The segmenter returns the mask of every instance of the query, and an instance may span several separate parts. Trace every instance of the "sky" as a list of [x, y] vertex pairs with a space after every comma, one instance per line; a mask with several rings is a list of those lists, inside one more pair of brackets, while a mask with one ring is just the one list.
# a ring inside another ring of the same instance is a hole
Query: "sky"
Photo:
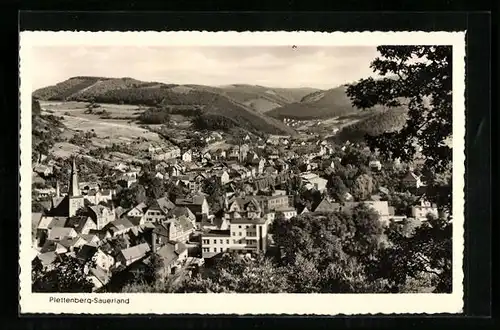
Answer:
[[247, 84], [286, 88], [297, 87], [310, 87], [327, 89], [375, 75], [369, 67], [370, 63], [378, 54], [375, 47], [359, 46], [298, 46], [294, 48], [285, 46], [232, 46], [212, 46], [194, 47], [190, 46], [144, 47], [125, 46], [121, 47], [91, 46], [37, 46], [32, 49], [32, 67], [36, 68], [32, 73], [32, 90], [52, 85], [74, 76], [130, 77], [139, 80], [178, 84], [196, 84], [216, 86], [235, 84]]

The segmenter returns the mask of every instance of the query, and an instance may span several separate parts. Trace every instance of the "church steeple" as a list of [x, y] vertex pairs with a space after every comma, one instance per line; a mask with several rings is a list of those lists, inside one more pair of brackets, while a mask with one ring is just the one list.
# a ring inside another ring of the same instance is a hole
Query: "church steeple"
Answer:
[[80, 196], [80, 191], [78, 181], [78, 173], [76, 165], [75, 160], [76, 157], [73, 158], [72, 166], [70, 182], [69, 190], [68, 192], [70, 197], [79, 196]]

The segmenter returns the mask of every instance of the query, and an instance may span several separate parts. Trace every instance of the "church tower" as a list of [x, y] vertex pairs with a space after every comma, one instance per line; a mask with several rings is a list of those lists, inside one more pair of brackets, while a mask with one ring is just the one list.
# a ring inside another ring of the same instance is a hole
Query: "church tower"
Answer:
[[71, 217], [76, 215], [77, 210], [84, 206], [84, 199], [80, 192], [78, 181], [78, 173], [75, 160], [76, 156], [73, 159], [68, 195], [69, 201], [69, 216]]

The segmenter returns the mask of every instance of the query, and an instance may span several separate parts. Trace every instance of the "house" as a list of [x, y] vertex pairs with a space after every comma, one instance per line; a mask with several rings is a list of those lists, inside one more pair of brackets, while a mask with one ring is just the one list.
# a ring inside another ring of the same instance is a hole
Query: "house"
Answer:
[[150, 205], [144, 213], [144, 218], [146, 222], [159, 223], [165, 219], [168, 212], [175, 208], [175, 204], [172, 203], [167, 197], [163, 197], [154, 201], [152, 205]]
[[181, 158], [184, 162], [190, 163], [188, 162], [192, 162], [192, 151], [190, 150], [185, 151], [182, 155]]
[[117, 265], [129, 266], [131, 264], [144, 258], [151, 250], [147, 242], [142, 244], [138, 245], [127, 248], [121, 250], [117, 256]]
[[196, 216], [188, 207], [184, 206], [175, 206], [174, 208], [170, 210], [167, 214], [167, 218], [170, 219], [174, 218], [185, 217], [190, 220], [194, 225], [196, 221]]
[[379, 171], [382, 169], [382, 165], [380, 161], [376, 160], [371, 160], [370, 162], [369, 160], [369, 165], [370, 169], [374, 170]]
[[229, 219], [240, 218], [244, 217], [245, 218], [257, 218], [262, 216], [262, 208], [258, 200], [254, 197], [246, 197], [244, 198], [240, 197], [236, 197], [229, 201], [228, 202], [228, 206], [225, 212], [224, 217]]
[[214, 154], [214, 158], [218, 160], [225, 159], [226, 157], [226, 151], [222, 149], [217, 149]]
[[432, 204], [424, 199], [421, 199], [419, 205], [415, 205], [411, 207], [411, 211], [412, 217], [420, 221], [426, 221], [428, 215], [433, 216], [431, 217], [437, 218], [439, 217], [439, 213], [436, 204]]
[[174, 202], [178, 206], [183, 206], [188, 208], [193, 214], [198, 215], [198, 214], [203, 215], [203, 214], [208, 215], [209, 213], [209, 206], [205, 196], [201, 195], [202, 194], [198, 194], [193, 196], [184, 198], [179, 198]]
[[331, 202], [326, 198], [325, 198], [314, 208], [314, 212], [334, 212], [338, 210], [338, 207]]
[[53, 196], [56, 194], [56, 189], [52, 187], [48, 187], [50, 188], [34, 188], [33, 190], [39, 198], [45, 198]]
[[273, 210], [277, 213], [278, 212], [282, 213], [285, 219], [290, 219], [293, 217], [297, 216], [297, 211], [295, 208], [291, 207], [280, 207]]
[[86, 244], [89, 245], [97, 246], [99, 244], [100, 240], [98, 236], [94, 234], [90, 234], [79, 234], [80, 237], [85, 240]]
[[33, 168], [33, 170], [34, 172], [39, 174], [40, 175], [47, 176], [51, 174], [52, 174], [53, 170], [54, 169], [50, 166], [42, 165], [38, 165]]
[[[170, 274], [176, 273], [177, 269], [181, 267], [186, 262], [188, 255], [188, 251], [187, 247], [184, 243], [180, 242], [170, 242], [158, 248], [154, 245], [152, 250], [162, 259], [163, 267], [159, 271], [159, 276], [164, 277]], [[150, 261], [150, 258], [146, 258], [143, 263], [147, 265]]]
[[127, 212], [126, 211], [126, 216], [131, 217], [137, 217], [144, 218], [145, 212], [147, 209], [147, 205], [144, 203], [140, 203], [134, 207]]
[[67, 252], [75, 252], [75, 249], [77, 249], [86, 244], [86, 241], [82, 238], [79, 236], [75, 236], [77, 237], [68, 237], [58, 241], [57, 243], [64, 247], [65, 248]]
[[61, 227], [54, 227], [48, 231], [48, 233], [47, 240], [52, 241], [60, 241], [66, 238], [74, 238], [78, 236], [78, 234], [73, 228]]
[[96, 205], [102, 202], [107, 202], [112, 200], [112, 194], [110, 190], [102, 190], [102, 193], [101, 191], [92, 189], [92, 190], [88, 191], [87, 194], [84, 195], [84, 199], [94, 205]]
[[307, 173], [302, 173], [298, 176], [307, 189], [314, 189], [319, 191], [320, 192], [324, 192], [326, 189], [326, 187], [328, 180], [322, 178], [317, 175], [317, 174], [306, 172]]
[[110, 233], [112, 237], [116, 237], [124, 234], [129, 232], [130, 230], [136, 226], [135, 224], [126, 217], [122, 217], [122, 218], [116, 220], [111, 223], [107, 224], [107, 226], [103, 229], [106, 231]]
[[290, 206], [289, 202], [291, 198], [287, 195], [283, 195], [279, 194], [281, 195], [265, 196], [255, 196], [255, 197], [261, 206], [262, 210], [265, 212], [273, 211], [280, 208], [286, 208]]
[[75, 216], [68, 218], [68, 219], [65, 225], [65, 227], [73, 228], [79, 234], [85, 234], [83, 235], [89, 234], [90, 230], [94, 230], [97, 229], [97, 225], [95, 221], [89, 216]]
[[93, 205], [87, 207], [89, 217], [95, 222], [97, 227], [96, 229], [99, 230], [103, 229], [107, 224], [115, 220], [115, 215], [114, 210], [102, 205]]
[[188, 241], [190, 236], [194, 231], [194, 226], [190, 219], [184, 216], [176, 218], [167, 220], [157, 225], [153, 232], [156, 236], [157, 242], [154, 243], [161, 245], [171, 241], [184, 242]]
[[181, 152], [179, 147], [173, 145], [168, 147], [157, 150], [155, 149], [152, 153], [150, 150], [150, 156], [152, 160], [160, 161], [178, 158], [181, 156]]
[[407, 174], [402, 180], [403, 185], [408, 188], [413, 189], [417, 189], [423, 186], [423, 184], [419, 176], [410, 171]]
[[219, 183], [223, 185], [224, 185], [230, 182], [230, 177], [229, 173], [225, 170], [215, 171], [214, 175]]

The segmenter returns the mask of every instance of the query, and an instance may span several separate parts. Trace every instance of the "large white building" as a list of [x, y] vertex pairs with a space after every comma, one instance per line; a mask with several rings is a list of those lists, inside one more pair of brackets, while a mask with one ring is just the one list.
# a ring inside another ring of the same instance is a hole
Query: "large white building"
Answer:
[[265, 253], [267, 250], [268, 227], [266, 219], [258, 218], [248, 219], [250, 218], [240, 218], [236, 219], [232, 219], [228, 230], [213, 230], [206, 233], [202, 234], [202, 254], [203, 258], [210, 258], [221, 253], [229, 251], [236, 251], [240, 253]]

